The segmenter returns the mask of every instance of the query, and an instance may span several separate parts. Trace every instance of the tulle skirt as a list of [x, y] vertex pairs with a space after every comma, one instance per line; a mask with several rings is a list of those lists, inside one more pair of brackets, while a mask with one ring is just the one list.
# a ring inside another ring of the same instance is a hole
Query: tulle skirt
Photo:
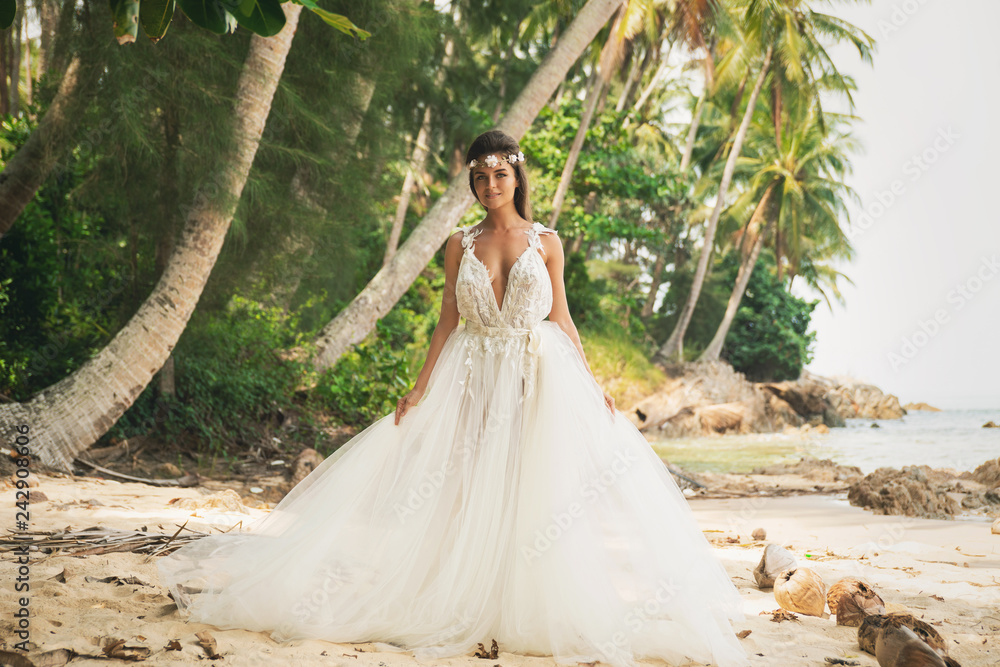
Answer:
[[749, 664], [730, 623], [744, 618], [739, 594], [701, 532], [683, 494], [642, 435], [619, 411], [613, 416], [569, 337], [554, 323], [544, 321], [529, 336], [496, 337], [473, 333], [460, 325], [446, 341], [422, 400], [395, 425], [391, 414], [373, 423], [330, 456], [266, 515], [241, 532], [209, 535], [159, 560], [159, 577], [189, 619], [227, 628], [269, 631], [274, 640], [322, 639], [340, 643], [374, 641], [412, 650], [418, 661], [464, 654], [496, 638], [501, 651], [554, 657], [560, 663], [597, 661], [618, 666], [633, 665], [636, 658], [657, 657], [676, 664], [691, 660], [728, 667]]

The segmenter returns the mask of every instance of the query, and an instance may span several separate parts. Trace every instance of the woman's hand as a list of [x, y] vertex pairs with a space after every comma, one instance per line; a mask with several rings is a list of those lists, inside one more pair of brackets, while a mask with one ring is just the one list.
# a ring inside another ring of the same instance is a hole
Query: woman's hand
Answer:
[[607, 392], [603, 392], [604, 398], [605, 403], [611, 412], [614, 419], [615, 413], [614, 399]]
[[410, 408], [418, 403], [424, 393], [424, 389], [416, 387], [397, 401], [397, 408], [395, 412], [395, 425], [398, 425], [400, 420]]

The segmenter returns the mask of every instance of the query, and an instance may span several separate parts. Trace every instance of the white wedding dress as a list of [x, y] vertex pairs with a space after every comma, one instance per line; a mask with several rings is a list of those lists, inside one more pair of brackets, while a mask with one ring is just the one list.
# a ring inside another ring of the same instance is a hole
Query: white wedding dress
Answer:
[[158, 562], [160, 578], [189, 619], [227, 628], [269, 631], [276, 641], [309, 638], [344, 643], [376, 641], [410, 650], [422, 662], [471, 652], [495, 639], [501, 652], [553, 656], [558, 663], [589, 662], [623, 666], [647, 656], [682, 665], [690, 660], [729, 667], [749, 664], [730, 621], [744, 619], [740, 596], [697, 525], [687, 501], [650, 445], [620, 411], [613, 417], [573, 343], [557, 324], [544, 320], [552, 306], [552, 291], [538, 234], [553, 232], [537, 222], [527, 232], [526, 247], [511, 269], [502, 305], [497, 304], [487, 269], [474, 253], [474, 228], [464, 229], [464, 252], [456, 283], [457, 306], [465, 321], [447, 338], [422, 400], [395, 425], [392, 413], [375, 422], [326, 459], [269, 513], [241, 532], [213, 534], [183, 547]]

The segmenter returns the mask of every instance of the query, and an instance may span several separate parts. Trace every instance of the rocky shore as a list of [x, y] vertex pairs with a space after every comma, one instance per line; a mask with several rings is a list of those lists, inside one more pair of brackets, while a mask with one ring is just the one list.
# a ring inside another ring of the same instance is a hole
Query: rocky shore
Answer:
[[659, 391], [639, 401], [625, 412], [631, 421], [643, 432], [661, 437], [686, 437], [730, 433], [779, 432], [791, 427], [843, 427], [850, 418], [897, 419], [906, 414], [897, 397], [883, 392], [877, 387], [850, 379], [832, 379], [805, 372], [796, 381], [753, 383], [724, 362], [678, 364], [667, 369], [670, 378]]

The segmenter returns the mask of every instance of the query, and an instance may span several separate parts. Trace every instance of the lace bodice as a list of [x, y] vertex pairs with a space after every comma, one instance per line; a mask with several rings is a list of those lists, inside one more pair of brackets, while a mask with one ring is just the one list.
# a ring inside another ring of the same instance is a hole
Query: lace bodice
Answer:
[[539, 234], [556, 232], [537, 222], [525, 231], [528, 244], [510, 269], [502, 304], [498, 304], [492, 285], [495, 276], [490, 276], [487, 268], [474, 253], [474, 240], [483, 230], [473, 226], [464, 228], [462, 243], [464, 249], [456, 284], [456, 296], [459, 313], [465, 318], [469, 329], [476, 329], [478, 325], [495, 329], [531, 329], [547, 316], [552, 306], [552, 288], [544, 260], [537, 250], [542, 249]]

